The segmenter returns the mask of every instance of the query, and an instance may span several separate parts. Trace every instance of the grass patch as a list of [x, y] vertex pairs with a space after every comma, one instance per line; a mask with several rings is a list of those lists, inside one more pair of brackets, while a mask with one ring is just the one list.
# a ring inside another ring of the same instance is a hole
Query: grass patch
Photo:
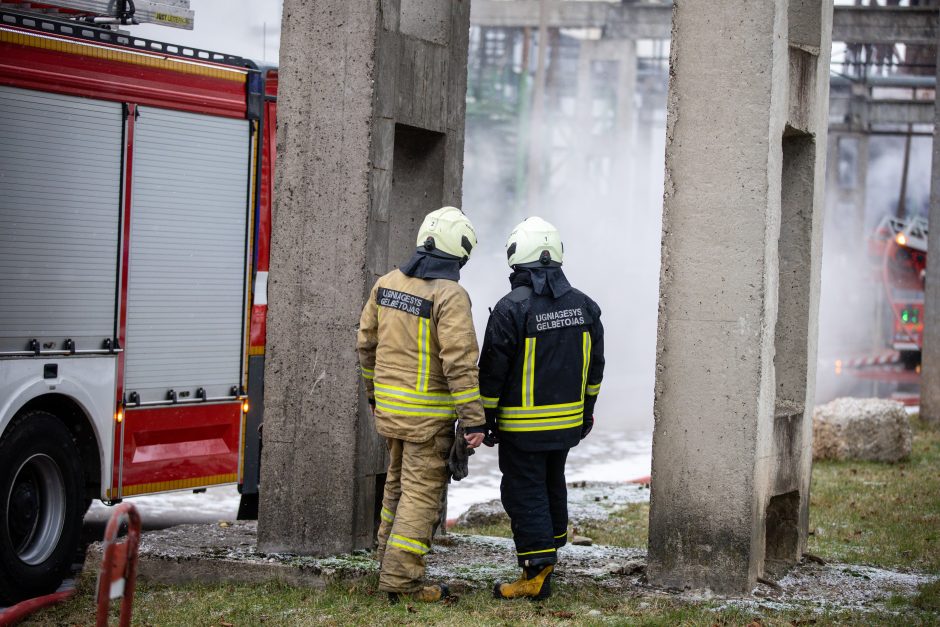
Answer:
[[[715, 625], [764, 625], [769, 626], [812, 625], [898, 625], [898, 617], [895, 613], [819, 612], [810, 607], [779, 612], [768, 608], [723, 607], [717, 602], [688, 603], [669, 597], [630, 595], [598, 588], [578, 589], [560, 586], [547, 602], [495, 601], [487, 591], [474, 591], [462, 595], [455, 605], [402, 603], [390, 605], [384, 595], [375, 591], [376, 580], [374, 576], [355, 583], [333, 584], [322, 590], [303, 589], [276, 583], [253, 585], [183, 586], [173, 587], [140, 585], [135, 598], [134, 625], [212, 625], [222, 627], [248, 625], [372, 625], [439, 624], [473, 627], [484, 625], [595, 625], [606, 624], [660, 626], [686, 625], [708, 627]], [[94, 623], [94, 605], [89, 594], [82, 594], [69, 603], [45, 610], [33, 617], [30, 625], [85, 625]], [[903, 608], [905, 625], [933, 625], [938, 618], [936, 612], [908, 606]], [[112, 625], [118, 616], [114, 610]]]
[[913, 600], [911, 604], [920, 610], [929, 611], [940, 613], [940, 580], [920, 586], [918, 594]]
[[940, 431], [931, 429], [916, 419], [911, 422], [914, 429], [913, 452], [909, 461], [896, 464], [865, 462], [818, 462], [814, 464], [811, 492], [809, 551], [828, 559], [890, 568], [940, 573]]
[[579, 534], [588, 536], [597, 544], [626, 547], [646, 548], [648, 540], [649, 503], [631, 503], [626, 505], [624, 509], [614, 512], [607, 521], [592, 522], [576, 527], [575, 531]]

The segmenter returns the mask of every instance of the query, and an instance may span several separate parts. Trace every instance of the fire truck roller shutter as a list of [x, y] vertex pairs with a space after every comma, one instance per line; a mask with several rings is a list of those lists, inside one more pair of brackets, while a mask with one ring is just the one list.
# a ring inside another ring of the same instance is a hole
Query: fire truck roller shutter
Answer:
[[28, 350], [31, 339], [39, 340], [41, 350], [66, 350], [65, 339], [73, 339], [76, 351], [101, 350], [105, 339], [115, 338], [115, 305], [119, 217], [123, 114], [121, 104], [0, 86], [0, 297], [0, 354]]
[[135, 132], [135, 155], [133, 169], [126, 350], [126, 393], [138, 392], [141, 402], [167, 401], [168, 390], [175, 390], [181, 400], [195, 400], [198, 388], [204, 388], [209, 399], [231, 396], [231, 387], [241, 385], [244, 325], [244, 284], [246, 273], [246, 239], [250, 138], [248, 121], [145, 107], [140, 107]]

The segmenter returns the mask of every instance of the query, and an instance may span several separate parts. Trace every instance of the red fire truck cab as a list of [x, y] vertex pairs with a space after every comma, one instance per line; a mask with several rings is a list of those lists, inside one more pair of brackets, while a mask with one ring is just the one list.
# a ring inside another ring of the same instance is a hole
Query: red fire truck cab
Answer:
[[276, 105], [276, 70], [261, 68], [241, 58], [151, 41], [78, 23], [0, 9], [0, 427], [0, 604], [54, 590], [75, 558], [82, 518], [93, 498], [112, 504], [130, 496], [238, 483], [249, 503], [258, 486], [259, 427], [261, 423], [269, 233]]

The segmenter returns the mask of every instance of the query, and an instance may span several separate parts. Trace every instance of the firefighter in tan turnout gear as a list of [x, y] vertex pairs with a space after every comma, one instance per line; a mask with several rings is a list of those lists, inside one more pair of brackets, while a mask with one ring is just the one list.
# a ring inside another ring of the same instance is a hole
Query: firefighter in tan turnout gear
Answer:
[[380, 563], [379, 589], [387, 592], [394, 602], [401, 594], [420, 601], [437, 601], [449, 595], [446, 584], [426, 585], [424, 555], [430, 550], [432, 533], [441, 513], [443, 492], [448, 476], [447, 457], [454, 440], [456, 419], [465, 430], [467, 445], [476, 449], [484, 438], [485, 420], [479, 389], [477, 362], [479, 354], [467, 292], [458, 284], [460, 268], [465, 264], [477, 242], [471, 221], [457, 208], [445, 207], [427, 215], [419, 230], [416, 252], [406, 264], [380, 278], [373, 287], [361, 315], [358, 339], [360, 367], [379, 434], [386, 438], [390, 458], [381, 513], [377, 553]]
[[568, 523], [565, 466], [568, 451], [589, 433], [604, 371], [603, 336], [600, 307], [590, 298], [570, 285], [562, 270], [563, 246], [556, 227], [536, 216], [521, 222], [511, 233], [506, 245], [512, 291], [498, 302], [488, 321], [480, 364], [481, 391], [490, 432], [486, 444], [499, 443], [499, 466], [502, 473], [501, 500], [510, 520], [521, 577], [512, 583], [496, 583], [494, 593], [497, 598], [545, 598], [551, 594], [551, 578], [557, 559], [557, 550], [566, 544]]

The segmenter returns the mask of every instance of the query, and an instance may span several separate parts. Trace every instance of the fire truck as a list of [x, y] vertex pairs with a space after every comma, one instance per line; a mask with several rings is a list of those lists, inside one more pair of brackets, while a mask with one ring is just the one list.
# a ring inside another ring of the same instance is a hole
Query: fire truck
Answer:
[[913, 404], [919, 403], [919, 395], [916, 390], [920, 380], [920, 370], [924, 325], [924, 294], [926, 273], [928, 225], [925, 219], [918, 216], [908, 219], [887, 216], [881, 220], [868, 242], [868, 253], [871, 260], [874, 283], [881, 285], [884, 316], [883, 331], [887, 349], [880, 353], [836, 362], [837, 375], [843, 371], [860, 379], [893, 384], [897, 387], [894, 395], [899, 400]]
[[[76, 558], [83, 515], [94, 498], [111, 505], [131, 496], [238, 483], [246, 510], [257, 500], [265, 338], [266, 295], [276, 120], [277, 71], [238, 57], [153, 41], [102, 26], [133, 20], [134, 2], [124, 2], [116, 17], [94, 18], [79, 9], [51, 14], [0, 8], [0, 445], [0, 604], [55, 590]], [[180, 25], [187, 11], [161, 12], [156, 3], [136, 0], [137, 10], [155, 10], [154, 17]], [[18, 3], [18, 7], [43, 10], [53, 3]], [[181, 0], [163, 0], [174, 11]]]

